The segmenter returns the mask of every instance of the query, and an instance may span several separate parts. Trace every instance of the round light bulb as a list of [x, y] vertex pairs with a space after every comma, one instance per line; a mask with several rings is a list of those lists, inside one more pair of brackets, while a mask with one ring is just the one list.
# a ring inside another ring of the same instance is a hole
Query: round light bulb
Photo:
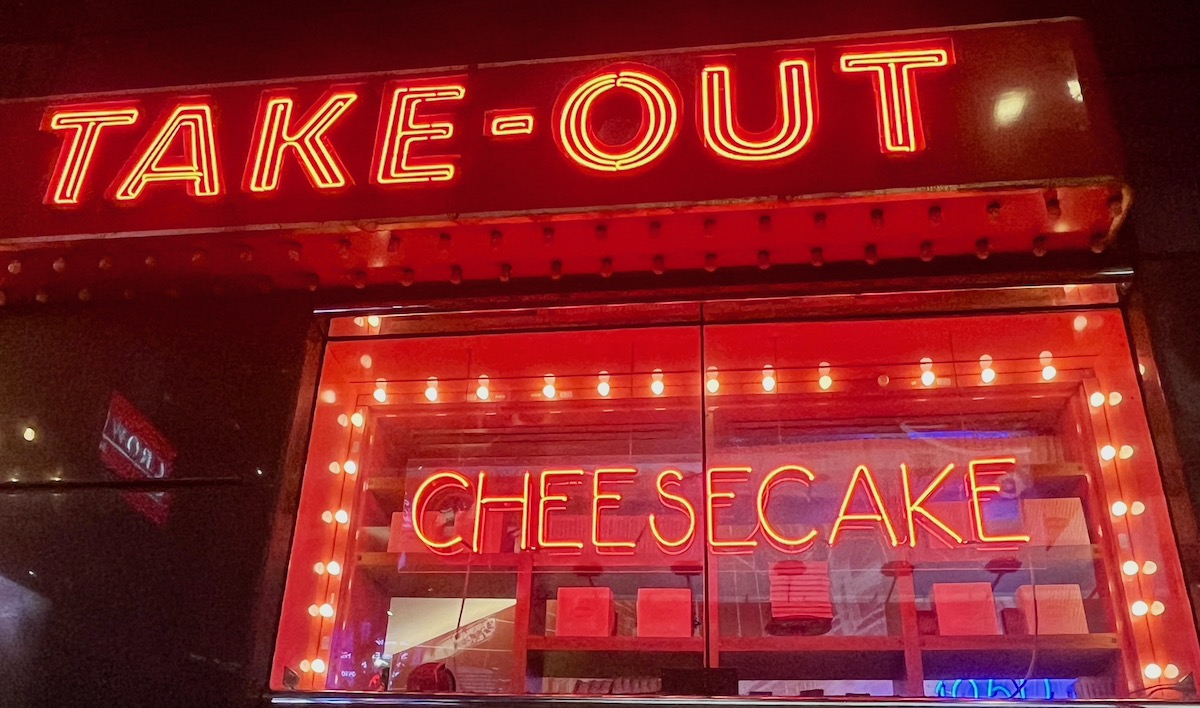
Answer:
[[343, 468], [346, 473], [350, 475], [354, 475], [358, 471], [356, 462], [353, 460], [348, 460], [344, 463]]
[[360, 358], [360, 364], [364, 369], [368, 369], [372, 368], [373, 364], [372, 357], [368, 354], [363, 354]]
[[1105, 461], [1110, 461], [1116, 457], [1117, 451], [1115, 447], [1110, 444], [1105, 444], [1100, 450], [1100, 458]]
[[1138, 600], [1131, 604], [1131, 612], [1134, 617], [1144, 617], [1150, 610], [1150, 606], [1144, 600]]
[[332, 461], [334, 462], [329, 463], [328, 468], [331, 473], [336, 475], [341, 473], [341, 465], [336, 461]]
[[611, 388], [610, 384], [606, 381], [600, 381], [597, 386], [597, 391], [600, 396], [604, 397], [608, 397], [611, 392]]
[[1045, 350], [1040, 353], [1039, 358], [1039, 362], [1044, 366], [1050, 365], [1053, 359], [1053, 355], [1049, 350]]
[[347, 511], [339, 509], [332, 517], [340, 524], [344, 524], [348, 523], [349, 519], [349, 515]]
[[324, 522], [328, 524], [334, 522], [334, 514], [329, 510], [327, 510], [322, 513], [321, 517]]
[[1139, 516], [1145, 512], [1146, 508], [1144, 503], [1139, 500], [1136, 500], [1130, 504], [1130, 513], [1135, 516]]
[[922, 372], [920, 380], [922, 384], [927, 387], [932, 387], [936, 382], [936, 374], [931, 370]]
[[1089, 398], [1089, 402], [1092, 407], [1100, 407], [1104, 404], [1105, 400], [1105, 395], [1101, 392], [1098, 391], [1091, 394]]
[[1178, 666], [1174, 664], [1168, 664], [1164, 669], [1164, 676], [1168, 679], [1172, 680], [1177, 679], [1181, 672]]
[[716, 394], [720, 387], [720, 382], [716, 377], [707, 379], [705, 386], [708, 393], [712, 394]]
[[1118, 451], [1118, 457], [1124, 460], [1129, 459], [1133, 456], [1134, 452], [1134, 448], [1129, 445], [1122, 445]]
[[1142, 572], [1146, 575], [1152, 575], [1156, 573], [1158, 569], [1157, 564], [1152, 561], [1146, 561], [1142, 567]]
[[431, 402], [436, 402], [438, 398], [438, 392], [436, 387], [430, 386], [425, 389], [424, 395], [427, 400]]
[[1138, 368], [1141, 376], [1145, 376], [1147, 371], [1145, 364], [1139, 363]]
[[326, 569], [325, 565], [321, 562], [317, 562], [314, 566], [314, 572], [319, 575], [325, 574]]
[[991, 368], [993, 363], [993, 358], [989, 355], [985, 354], [980, 356], [979, 362], [982, 370], [983, 369]]
[[354, 324], [359, 327], [364, 327], [366, 323], [364, 317], [358, 316], [353, 319]]
[[385, 403], [387, 400], [387, 393], [385, 389], [381, 387], [377, 387], [373, 393], [373, 397], [377, 402], [381, 403]]
[[319, 607], [315, 604], [309, 605], [308, 611], [311, 616], [315, 617], [319, 615]]
[[1132, 560], [1128, 560], [1122, 565], [1122, 569], [1125, 575], [1129, 576], [1133, 576], [1137, 574], [1139, 570], [1139, 566], [1137, 562]]
[[996, 378], [996, 372], [991, 368], [986, 368], [981, 371], [981, 379], [984, 384], [990, 384], [994, 382]]
[[1158, 665], [1154, 663], [1149, 663], [1144, 668], [1144, 675], [1149, 679], [1156, 680], [1162, 677], [1163, 673], [1163, 669]]
[[1046, 365], [1042, 370], [1042, 376], [1043, 380], [1050, 381], [1054, 379], [1057, 375], [1057, 371], [1055, 367], [1051, 365]]
[[381, 323], [381, 317], [377, 315], [372, 315], [367, 317], [367, 322], [370, 327], [379, 327]]
[[829, 390], [832, 386], [833, 382], [832, 378], [828, 375], [823, 375], [819, 377], [818, 383], [819, 387], [823, 390]]
[[773, 392], [778, 384], [775, 376], [773, 367], [769, 365], [763, 367], [762, 378], [762, 386], [765, 392]]
[[1088, 325], [1087, 317], [1083, 315], [1077, 315], [1073, 321], [1073, 327], [1076, 332], [1081, 332], [1085, 330]]
[[331, 576], [335, 576], [340, 575], [341, 571], [341, 567], [339, 563], [335, 561], [330, 561], [326, 566], [326, 570]]
[[933, 363], [932, 359], [929, 357], [923, 357], [920, 361], [920, 367], [922, 372], [931, 371]]
[[550, 399], [554, 399], [556, 396], [556, 387], [550, 384], [543, 385], [542, 393], [545, 398]]
[[660, 380], [654, 380], [651, 385], [651, 390], [654, 395], [659, 396], [663, 394], [665, 389], [664, 383]]
[[1114, 391], [1109, 394], [1108, 398], [1108, 402], [1110, 406], [1117, 406], [1122, 402], [1123, 398], [1119, 392]]
[[311, 664], [312, 671], [316, 673], [324, 673], [326, 670], [326, 665], [324, 661], [318, 658], [313, 660]]
[[364, 415], [360, 412], [355, 412], [350, 418], [351, 423], [356, 427], [361, 428], [364, 424]]
[[337, 396], [335, 392], [331, 389], [327, 389], [321, 393], [321, 400], [326, 403], [331, 404], [336, 402]]
[[485, 401], [489, 399], [490, 395], [490, 391], [488, 387], [481, 384], [476, 390], [476, 395], [478, 399]]
[[328, 603], [323, 603], [319, 608], [319, 613], [322, 617], [329, 618], [334, 615], [334, 609], [332, 605]]
[[1129, 511], [1128, 505], [1123, 501], [1117, 501], [1112, 504], [1111, 511], [1113, 515], [1118, 517], [1123, 516]]
[[300, 670], [304, 673], [308, 673], [311, 669], [311, 663], [306, 659], [299, 661], [299, 666]]
[[349, 422], [349, 417], [343, 413], [338, 416], [337, 420], [338, 424], [342, 427], [348, 426]]
[[1163, 602], [1155, 600], [1151, 603], [1150, 608], [1150, 613], [1155, 616], [1160, 616], [1165, 613], [1165, 606]]

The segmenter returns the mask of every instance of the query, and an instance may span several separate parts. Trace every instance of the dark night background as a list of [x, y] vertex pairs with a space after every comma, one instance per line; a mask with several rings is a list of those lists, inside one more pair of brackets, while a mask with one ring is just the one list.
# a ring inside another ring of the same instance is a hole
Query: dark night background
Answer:
[[[76, 306], [0, 313], [0, 605], [0, 705], [252, 705], [263, 691], [276, 593], [284, 577], [262, 577], [274, 507], [285, 478], [280, 471], [298, 394], [310, 313], [303, 301], [267, 296], [245, 301]], [[329, 3], [6, 0], [0, 8], [0, 98], [5, 98], [655, 49], [1074, 15], [1090, 21], [1130, 161], [1129, 178], [1138, 195], [1123, 237], [1135, 263], [1185, 468], [1200, 489], [1200, 321], [1193, 312], [1200, 295], [1200, 143], [1200, 2], [903, 2], [898, 0], [511, 2], [333, 2]], [[180, 463], [169, 483], [169, 521], [160, 528], [138, 515], [111, 485], [95, 451], [111, 390], [121, 390], [177, 445]], [[27, 424], [39, 430], [37, 445], [24, 445], [19, 435]], [[268, 652], [255, 654], [255, 643], [265, 625]], [[64, 492], [44, 488], [53, 477], [64, 479]], [[263, 596], [267, 620], [255, 620]]]

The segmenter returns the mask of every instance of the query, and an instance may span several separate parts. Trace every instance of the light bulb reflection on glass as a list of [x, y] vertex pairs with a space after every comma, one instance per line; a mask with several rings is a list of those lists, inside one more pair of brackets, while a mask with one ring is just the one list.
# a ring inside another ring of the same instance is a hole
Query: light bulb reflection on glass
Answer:
[[333, 523], [334, 519], [334, 515], [332, 511], [327, 510], [322, 513], [321, 517], [324, 522], [328, 524]]
[[661, 369], [655, 369], [652, 375], [651, 392], [656, 396], [661, 396], [665, 390], [665, 385], [663, 381], [663, 373]]
[[1133, 456], [1134, 452], [1134, 448], [1129, 445], [1122, 445], [1118, 451], [1118, 457], [1123, 460], [1129, 459]]
[[1152, 575], [1157, 572], [1157, 564], [1152, 561], [1146, 561], [1142, 567], [1142, 572], [1147, 575]]
[[1146, 508], [1144, 503], [1139, 500], [1134, 500], [1130, 505], [1130, 513], [1134, 516], [1139, 516], [1145, 512]]
[[1164, 677], [1171, 680], [1178, 678], [1181, 673], [1179, 667], [1174, 664], [1168, 664], [1164, 669]]
[[773, 367], [770, 365], [764, 365], [762, 372], [762, 386], [764, 390], [769, 393], [775, 391], [777, 384], [777, 379]]
[[314, 571], [317, 575], [321, 575], [326, 572], [326, 568], [325, 564], [321, 562], [317, 562], [314, 566]]
[[1123, 398], [1121, 393], [1114, 391], [1109, 394], [1108, 398], [1108, 402], [1110, 406], [1117, 406], [1122, 402]]
[[299, 667], [302, 673], [308, 673], [311, 668], [311, 664], [309, 660], [305, 659], [299, 662]]
[[1155, 601], [1151, 602], [1150, 609], [1150, 613], [1155, 616], [1160, 616], [1165, 613], [1165, 605], [1160, 601]]
[[319, 611], [320, 609], [318, 605], [313, 604], [308, 607], [308, 612], [311, 616], [315, 617], [319, 615]]

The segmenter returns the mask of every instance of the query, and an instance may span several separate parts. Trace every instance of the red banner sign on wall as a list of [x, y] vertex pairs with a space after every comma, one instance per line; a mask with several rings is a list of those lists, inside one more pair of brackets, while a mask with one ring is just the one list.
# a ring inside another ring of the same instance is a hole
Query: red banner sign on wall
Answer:
[[535, 62], [156, 90], [133, 93], [16, 101], [0, 104], [4, 165], [0, 175], [0, 212], [8, 239], [55, 239], [103, 235], [257, 230], [357, 223], [435, 222], [546, 214], [946, 190], [1117, 184], [1122, 167], [1089, 41], [1078, 21], [1034, 23]]

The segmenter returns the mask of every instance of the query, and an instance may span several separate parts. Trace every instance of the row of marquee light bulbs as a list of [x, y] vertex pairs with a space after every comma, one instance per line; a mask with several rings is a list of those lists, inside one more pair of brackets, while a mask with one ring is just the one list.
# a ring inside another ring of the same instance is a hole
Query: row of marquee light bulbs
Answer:
[[[1129, 612], [1134, 618], [1159, 617], [1167, 611], [1163, 600], [1148, 601], [1140, 599], [1130, 603]], [[1121, 563], [1121, 572], [1130, 578], [1158, 574], [1158, 564], [1149, 558], [1141, 563], [1131, 558]], [[1119, 459], [1128, 460], [1134, 456], [1134, 447], [1125, 443], [1119, 447], [1107, 442], [1099, 448], [1099, 459], [1106, 463]], [[1164, 678], [1173, 680], [1180, 677], [1181, 669], [1174, 664], [1161, 665], [1151, 662], [1141, 668], [1147, 679], [1156, 680]], [[1125, 400], [1120, 391], [1093, 391], [1087, 401], [1093, 409], [1119, 406]], [[1136, 499], [1131, 502], [1118, 501], [1111, 504], [1112, 516], [1122, 518], [1145, 515], [1147, 504]], [[343, 413], [337, 416], [337, 425], [350, 428], [352, 434], [366, 425], [365, 413], [357, 409], [353, 414]], [[358, 473], [358, 462], [348, 457], [344, 462], [332, 461], [328, 467], [330, 474], [352, 476]], [[323, 511], [320, 517], [324, 523], [343, 527], [350, 523], [349, 512], [343, 509]], [[314, 619], [334, 617], [335, 609], [332, 596], [328, 601], [308, 606], [308, 612]], [[313, 570], [318, 575], [341, 576], [342, 566], [335, 560], [313, 564]], [[1057, 375], [1050, 352], [1042, 352], [1042, 380], [1053, 380]], [[301, 672], [324, 673], [328, 667], [321, 658], [300, 661]], [[980, 377], [986, 385], [995, 381], [990, 356], [980, 358]], [[926, 386], [934, 385], [936, 380], [931, 361], [927, 358], [922, 361], [922, 383]], [[763, 391], [773, 392], [777, 385], [772, 367], [763, 368]], [[650, 390], [656, 397], [664, 394], [665, 386], [662, 382], [661, 371], [655, 371]], [[556, 396], [553, 374], [547, 374], [542, 394], [550, 401]], [[434, 402], [438, 401], [437, 378], [430, 378], [425, 394], [426, 400]], [[480, 388], [474, 392], [480, 401], [487, 401], [491, 395], [487, 388], [489, 382], [486, 376], [480, 378]], [[827, 364], [822, 363], [819, 384], [823, 390], [828, 390], [832, 384]], [[714, 376], [715, 368], [710, 368], [705, 388], [714, 394], [720, 390], [719, 380]], [[601, 372], [598, 393], [606, 398], [611, 391], [606, 374]], [[380, 403], [387, 402], [386, 392], [381, 384], [373, 397]], [[336, 396], [322, 396], [326, 403], [336, 403]]]
[[[938, 378], [932, 358], [926, 357], [921, 360], [919, 380], [924, 387], [931, 388], [937, 384]], [[985, 354], [979, 359], [981, 384], [989, 385], [995, 382], [998, 376], [991, 356]], [[556, 400], [561, 396], [555, 373], [546, 373], [543, 378], [541, 396], [547, 400]], [[777, 392], [778, 376], [774, 366], [767, 364], [761, 370], [761, 387], [765, 393]], [[1043, 351], [1039, 357], [1042, 381], [1053, 381], [1059, 372], [1052, 362], [1053, 357], [1050, 351]], [[651, 373], [648, 389], [653, 396], [662, 396], [666, 391], [665, 372], [657, 367]], [[823, 391], [829, 391], [833, 386], [832, 368], [830, 362], [821, 362], [818, 366], [817, 386]], [[705, 389], [710, 394], [718, 394], [721, 388], [720, 373], [717, 366], [708, 366], [705, 373]], [[474, 393], [475, 398], [481, 401], [492, 400], [492, 384], [489, 375], [479, 375]], [[609, 398], [613, 391], [610, 372], [601, 370], [597, 375], [596, 392], [603, 398]], [[438, 377], [428, 377], [423, 395], [428, 402], [438, 402], [442, 395]], [[388, 403], [387, 379], [377, 379], [372, 396], [378, 403]], [[337, 401], [337, 393], [330, 389], [322, 393], [322, 400], [329, 404]], [[370, 355], [365, 354], [360, 358], [364, 368], [371, 368], [372, 362]], [[879, 375], [878, 380], [879, 386], [886, 386], [891, 380], [887, 375]]]

